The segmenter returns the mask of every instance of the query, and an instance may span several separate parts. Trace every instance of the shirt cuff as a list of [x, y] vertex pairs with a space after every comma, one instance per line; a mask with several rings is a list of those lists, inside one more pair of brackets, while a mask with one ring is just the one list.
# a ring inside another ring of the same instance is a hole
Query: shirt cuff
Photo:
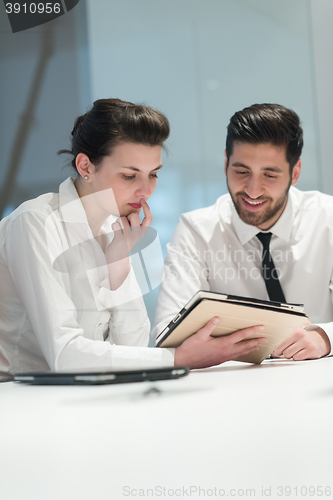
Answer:
[[174, 366], [175, 350], [175, 348], [160, 348], [160, 349], [162, 352], [162, 358], [163, 366]]
[[134, 369], [137, 368], [145, 368], [170, 367], [174, 366], [174, 353], [175, 349], [169, 348], [136, 347], [114, 345], [112, 351], [112, 368], [120, 368], [129, 367]]
[[312, 326], [317, 326], [323, 330], [329, 338], [331, 346], [331, 350], [327, 355], [331, 354], [332, 350], [333, 342], [333, 324], [332, 322], [330, 323], [323, 323], [325, 324], [318, 323], [309, 325], [305, 325], [309, 328]]
[[97, 297], [102, 309], [110, 309], [114, 307], [122, 305], [132, 301], [143, 296], [140, 288], [137, 282], [132, 267], [129, 273], [123, 283], [115, 290], [110, 290], [109, 276], [108, 276], [98, 284], [100, 288], [98, 292]]

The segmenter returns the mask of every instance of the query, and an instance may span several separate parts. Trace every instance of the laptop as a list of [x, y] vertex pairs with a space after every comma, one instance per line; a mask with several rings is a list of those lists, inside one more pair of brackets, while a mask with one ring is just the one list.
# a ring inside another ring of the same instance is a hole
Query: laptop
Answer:
[[283, 342], [293, 331], [304, 323], [307, 317], [303, 310], [303, 304], [295, 304], [281, 303], [200, 290], [192, 298], [157, 337], [156, 342], [156, 347], [178, 347], [186, 339], [204, 326], [212, 317], [216, 316], [220, 317], [220, 322], [211, 335], [215, 337], [230, 334], [238, 330], [252, 326], [264, 325], [265, 330], [247, 338], [266, 337], [268, 342], [259, 346], [259, 350], [238, 358], [237, 361], [255, 363], [259, 364], [273, 352], [277, 346]]

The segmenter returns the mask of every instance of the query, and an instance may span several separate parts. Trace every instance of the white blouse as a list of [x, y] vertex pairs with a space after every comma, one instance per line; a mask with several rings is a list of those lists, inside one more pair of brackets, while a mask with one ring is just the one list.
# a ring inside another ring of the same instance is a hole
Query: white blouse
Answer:
[[[147, 348], [150, 326], [141, 292], [132, 268], [122, 285], [115, 291], [110, 290], [108, 269], [104, 253], [92, 234], [85, 212], [72, 180], [69, 178], [59, 186], [59, 194], [49, 193], [24, 203], [0, 222], [0, 371], [9, 373], [39, 370], [62, 370], [123, 367], [170, 366], [174, 365], [174, 349]], [[103, 226], [109, 244], [113, 237], [111, 226], [115, 219], [112, 215]]]

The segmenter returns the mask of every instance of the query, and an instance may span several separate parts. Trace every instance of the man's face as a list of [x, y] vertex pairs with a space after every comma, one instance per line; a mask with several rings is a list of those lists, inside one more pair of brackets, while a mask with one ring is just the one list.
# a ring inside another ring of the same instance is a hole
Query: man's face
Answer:
[[225, 171], [228, 189], [239, 217], [246, 223], [257, 227], [262, 230], [268, 230], [280, 217], [286, 205], [290, 185], [296, 184], [300, 174], [301, 160], [296, 163], [291, 176], [289, 165], [286, 158], [286, 147], [263, 143], [258, 145], [248, 143], [234, 142], [233, 150], [227, 166], [227, 157], [225, 163]]

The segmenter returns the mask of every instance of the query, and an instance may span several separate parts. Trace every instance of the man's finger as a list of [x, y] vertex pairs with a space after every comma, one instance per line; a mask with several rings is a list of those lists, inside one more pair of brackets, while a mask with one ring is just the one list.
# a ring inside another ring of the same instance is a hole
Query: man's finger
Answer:
[[142, 226], [148, 227], [150, 226], [153, 219], [153, 217], [149, 206], [147, 202], [142, 198], [140, 201], [143, 209], [144, 214], [144, 218], [141, 223]]
[[249, 352], [255, 348], [259, 348], [260, 345], [264, 344], [268, 341], [266, 337], [259, 337], [259, 338], [244, 340], [235, 344], [236, 354], [237, 355], [241, 355], [245, 354]]
[[284, 349], [282, 353], [285, 358], [289, 359], [293, 358], [295, 354], [304, 349], [305, 346], [302, 344], [298, 342], [297, 342]]
[[239, 357], [244, 356], [252, 352], [260, 351], [258, 346], [254, 346], [256, 347], [248, 348], [246, 349], [241, 352], [236, 352], [234, 356], [234, 360], [237, 360]]
[[229, 337], [232, 341], [234, 343], [240, 342], [251, 335], [254, 335], [264, 330], [264, 326], [262, 325], [255, 325], [257, 326], [248, 327], [237, 331], [231, 334], [230, 335]]
[[212, 333], [219, 323], [219, 319], [218, 317], [214, 317], [202, 328], [195, 334], [197, 336], [198, 340], [208, 340], [211, 334]]
[[312, 324], [310, 320], [308, 319], [307, 318], [304, 322], [304, 323], [301, 324], [301, 327], [306, 328], [304, 327]]
[[306, 349], [301, 349], [301, 350], [294, 354], [293, 357], [294, 361], [299, 361], [309, 359], [309, 355]]
[[286, 339], [273, 351], [272, 355], [277, 357], [283, 355], [284, 351], [296, 342], [296, 340], [297, 339], [293, 338], [293, 334]]

